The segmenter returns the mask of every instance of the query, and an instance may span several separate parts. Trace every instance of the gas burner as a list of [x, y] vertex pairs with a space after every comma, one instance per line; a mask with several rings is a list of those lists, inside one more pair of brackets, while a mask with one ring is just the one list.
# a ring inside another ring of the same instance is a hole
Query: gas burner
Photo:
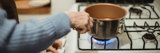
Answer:
[[[116, 49], [117, 47], [117, 39], [115, 38], [105, 40], [99, 39], [97, 39], [89, 35], [88, 36], [89, 42], [90, 40], [92, 44], [93, 43], [94, 50], [95, 49], [103, 49], [105, 47], [107, 49]], [[91, 39], [92, 39], [92, 40], [91, 41]]]
[[143, 35], [144, 38], [148, 40], [155, 40], [156, 39], [155, 35], [150, 33], [147, 33]]
[[104, 45], [105, 43], [106, 40], [106, 44], [110, 44], [116, 41], [116, 38], [109, 39], [105, 40], [99, 39], [93, 37], [93, 38], [89, 35], [88, 34], [88, 39], [92, 39], [90, 38], [94, 39], [92, 41], [97, 44]]
[[155, 31], [154, 29], [147, 29], [147, 32], [152, 33], [156, 32]]

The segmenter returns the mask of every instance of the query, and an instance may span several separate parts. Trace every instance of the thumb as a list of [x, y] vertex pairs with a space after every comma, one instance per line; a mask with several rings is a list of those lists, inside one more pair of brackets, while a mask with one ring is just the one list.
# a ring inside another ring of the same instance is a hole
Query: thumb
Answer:
[[51, 51], [53, 53], [58, 53], [58, 51], [54, 48], [50, 46], [47, 50]]

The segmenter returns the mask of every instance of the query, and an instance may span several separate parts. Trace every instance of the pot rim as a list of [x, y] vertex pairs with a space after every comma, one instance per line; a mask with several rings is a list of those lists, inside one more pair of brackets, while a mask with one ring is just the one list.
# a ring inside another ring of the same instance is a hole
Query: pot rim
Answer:
[[[120, 17], [122, 18], [112, 19], [95, 19], [97, 20], [107, 21], [118, 20], [122, 19], [126, 16], [127, 12], [126, 9], [118, 5], [109, 3], [95, 3], [97, 4], [92, 4], [86, 7], [84, 11], [86, 12], [87, 9], [93, 6], [102, 5], [109, 5], [115, 7], [117, 7], [125, 11], [123, 12], [125, 13], [124, 16]], [[94, 19], [96, 18], [92, 18]]]

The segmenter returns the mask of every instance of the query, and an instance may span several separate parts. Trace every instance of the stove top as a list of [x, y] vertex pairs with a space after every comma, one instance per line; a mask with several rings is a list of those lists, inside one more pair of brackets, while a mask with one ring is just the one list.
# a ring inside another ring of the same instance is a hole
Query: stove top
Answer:
[[82, 2], [95, 3], [153, 3], [154, 0], [76, 0], [76, 2]]
[[[136, 4], [138, 5], [132, 4], [117, 4], [123, 7], [127, 10], [127, 14], [124, 19], [124, 22], [122, 22], [122, 26], [120, 27], [118, 37], [114, 38], [116, 39], [116, 43], [113, 43], [116, 48], [107, 48], [106, 46], [110, 47], [106, 44], [100, 46], [102, 47], [100, 49], [94, 48], [96, 46], [98, 45], [95, 45], [93, 40], [94, 40], [92, 36], [89, 40], [86, 35], [87, 35], [87, 33], [85, 34], [78, 34], [77, 42], [78, 46], [79, 49], [82, 50], [160, 50], [160, 21], [159, 12], [160, 12], [154, 5], [150, 4]], [[78, 10], [79, 11], [83, 11], [86, 6], [91, 5], [89, 4], [80, 4], [79, 3], [77, 11]], [[103, 42], [103, 43], [107, 43], [107, 40]]]

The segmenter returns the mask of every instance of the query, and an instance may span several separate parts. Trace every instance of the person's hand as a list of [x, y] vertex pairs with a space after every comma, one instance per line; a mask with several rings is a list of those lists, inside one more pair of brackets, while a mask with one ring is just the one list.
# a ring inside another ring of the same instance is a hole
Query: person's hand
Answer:
[[57, 49], [61, 49], [62, 47], [62, 42], [58, 40], [55, 40], [54, 43], [47, 48], [47, 51], [51, 51], [53, 53], [58, 53]]
[[92, 21], [94, 20], [89, 16], [89, 14], [85, 12], [66, 12], [66, 14], [70, 17], [71, 23], [71, 27], [76, 29], [79, 33], [84, 33], [90, 30], [91, 30], [91, 29], [93, 25]]

